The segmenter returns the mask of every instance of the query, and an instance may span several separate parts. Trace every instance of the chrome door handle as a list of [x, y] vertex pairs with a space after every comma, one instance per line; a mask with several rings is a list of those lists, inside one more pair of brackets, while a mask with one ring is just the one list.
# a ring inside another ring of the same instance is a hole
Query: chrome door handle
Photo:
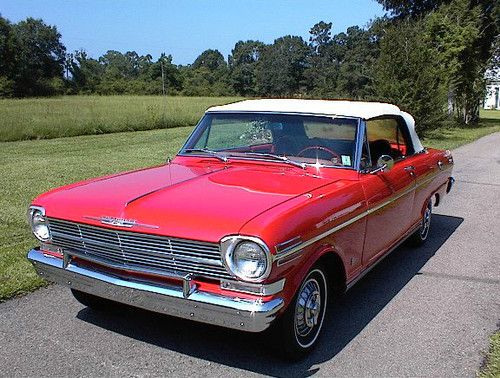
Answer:
[[409, 173], [410, 176], [413, 177], [415, 176], [415, 167], [412, 165], [404, 167], [404, 170]]

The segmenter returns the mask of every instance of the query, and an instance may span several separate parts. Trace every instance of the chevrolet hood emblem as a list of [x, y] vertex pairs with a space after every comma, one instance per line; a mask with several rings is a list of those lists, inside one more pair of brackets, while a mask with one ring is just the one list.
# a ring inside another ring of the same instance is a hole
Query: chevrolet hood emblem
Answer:
[[99, 221], [103, 224], [109, 225], [117, 227], [131, 228], [135, 226], [140, 227], [158, 229], [160, 226], [138, 223], [135, 219], [130, 219], [120, 218], [108, 216], [94, 217], [90, 216], [86, 216], [83, 218], [90, 219]]

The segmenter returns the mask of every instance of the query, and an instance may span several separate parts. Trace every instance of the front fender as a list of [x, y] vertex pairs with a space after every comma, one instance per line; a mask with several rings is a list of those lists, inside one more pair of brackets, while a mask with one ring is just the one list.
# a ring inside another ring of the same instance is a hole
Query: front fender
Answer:
[[[303, 281], [311, 269], [320, 261], [325, 262], [325, 268], [330, 283], [336, 281], [345, 287], [346, 281], [346, 265], [345, 256], [338, 252], [332, 244], [323, 243], [320, 245], [314, 245], [303, 251], [301, 257], [297, 259], [295, 264], [291, 266], [286, 275], [286, 283], [282, 296], [285, 301], [284, 307], [281, 311], [285, 311], [288, 306], [293, 300]], [[332, 269], [331, 262], [334, 261], [338, 264], [338, 269]], [[342, 277], [332, 277], [332, 274], [338, 274]], [[293, 261], [288, 264], [291, 264], [296, 261]]]

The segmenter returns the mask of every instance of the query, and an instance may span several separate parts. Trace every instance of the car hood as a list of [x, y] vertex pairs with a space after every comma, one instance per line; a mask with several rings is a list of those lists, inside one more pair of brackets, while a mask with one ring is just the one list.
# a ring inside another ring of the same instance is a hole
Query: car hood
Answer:
[[[45, 207], [47, 216], [62, 219], [94, 225], [103, 226], [99, 218], [104, 217], [113, 217], [135, 220], [137, 224], [131, 228], [121, 229], [175, 237], [216, 242], [228, 234], [237, 234], [244, 224], [265, 211], [290, 199], [305, 194], [314, 189], [338, 180], [311, 175], [297, 167], [284, 167], [278, 164], [272, 166], [250, 165], [203, 165], [170, 164], [164, 166], [156, 167], [93, 180], [72, 185], [54, 190], [38, 197], [33, 204]], [[119, 228], [107, 225], [106, 227]]]

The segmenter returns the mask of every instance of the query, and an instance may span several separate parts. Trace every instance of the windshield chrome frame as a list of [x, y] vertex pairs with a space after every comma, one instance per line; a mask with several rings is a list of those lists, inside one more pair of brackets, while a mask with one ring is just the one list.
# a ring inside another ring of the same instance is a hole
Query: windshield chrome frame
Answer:
[[[203, 133], [204, 129], [200, 129], [199, 126], [207, 115], [216, 114], [259, 114], [270, 115], [274, 114], [279, 115], [295, 115], [300, 116], [323, 117], [334, 119], [337, 118], [342, 118], [355, 119], [358, 121], [356, 131], [354, 154], [355, 154], [353, 166], [349, 167], [334, 165], [322, 165], [318, 168], [330, 168], [354, 170], [359, 172], [362, 154], [363, 140], [366, 128], [365, 120], [359, 117], [340, 115], [317, 113], [293, 112], [265, 111], [206, 111], [197, 124], [192, 132], [189, 136], [184, 144], [175, 156], [188, 157], [205, 157], [208, 155], [191, 153], [182, 153], [190, 143], [192, 139], [197, 138], [199, 134]], [[280, 163], [280, 161], [254, 157], [230, 156], [229, 154], [228, 159], [259, 161], [272, 162]], [[303, 163], [308, 167], [314, 167], [314, 163]], [[223, 150], [216, 152], [225, 152]]]
[[356, 142], [355, 155], [355, 160], [353, 166], [356, 171], [360, 172], [361, 170], [361, 164], [362, 152], [366, 130], [366, 122], [364, 119], [358, 118], [358, 124], [355, 144]]

